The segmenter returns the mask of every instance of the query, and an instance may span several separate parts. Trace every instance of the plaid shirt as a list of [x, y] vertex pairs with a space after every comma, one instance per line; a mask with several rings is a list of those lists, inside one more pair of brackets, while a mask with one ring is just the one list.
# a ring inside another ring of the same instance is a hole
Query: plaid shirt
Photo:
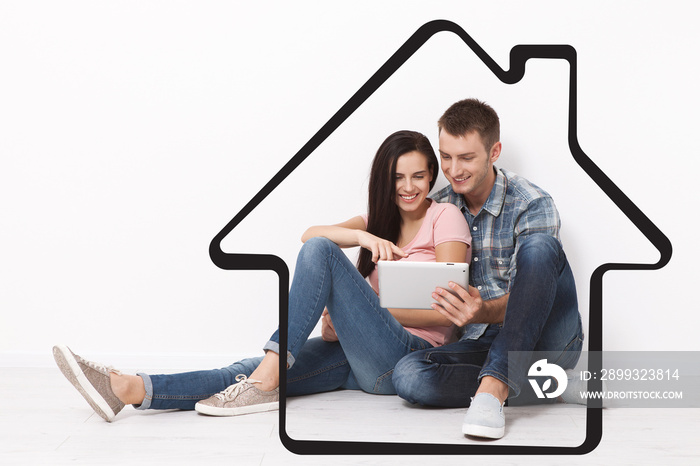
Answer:
[[[483, 300], [493, 300], [510, 292], [512, 281], [517, 271], [516, 258], [521, 238], [529, 234], [540, 233], [551, 235], [559, 240], [560, 218], [552, 198], [544, 191], [520, 176], [502, 169], [496, 169], [497, 177], [493, 188], [487, 200], [477, 215], [473, 215], [467, 207], [464, 197], [455, 193], [449, 185], [431, 196], [436, 202], [449, 202], [457, 206], [462, 211], [469, 226], [472, 237], [472, 258], [470, 266], [470, 284], [478, 289]], [[489, 324], [471, 324], [466, 326], [463, 338], [478, 339]]]

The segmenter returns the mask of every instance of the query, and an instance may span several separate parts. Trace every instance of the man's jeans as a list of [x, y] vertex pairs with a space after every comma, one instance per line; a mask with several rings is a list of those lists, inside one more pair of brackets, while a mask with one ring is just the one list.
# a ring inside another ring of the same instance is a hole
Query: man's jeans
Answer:
[[[546, 357], [549, 363], [555, 363], [566, 369], [574, 367], [579, 358], [583, 339], [583, 335], [573, 276], [564, 252], [556, 239], [543, 233], [527, 236], [522, 242], [516, 257], [517, 269], [511, 290], [503, 323], [489, 325], [484, 334], [477, 339], [463, 338], [456, 343], [413, 353], [403, 358], [394, 369], [393, 381], [399, 396], [410, 402], [425, 405], [447, 407], [468, 407], [483, 375], [495, 377], [508, 385], [511, 399], [521, 394], [521, 387], [529, 386], [526, 381], [527, 372], [534, 360]], [[508, 403], [523, 404], [538, 400], [531, 389], [522, 391], [522, 396]], [[541, 352], [536, 357], [528, 353], [533, 351]], [[509, 365], [509, 351], [518, 351], [512, 354]]]
[[[414, 351], [431, 348], [429, 343], [405, 330], [387, 310], [380, 307], [378, 296], [339, 247], [330, 240], [323, 238], [312, 238], [304, 244], [299, 254], [289, 297], [287, 373], [288, 380], [287, 393], [292, 396], [327, 391], [339, 388], [361, 389], [369, 393], [396, 394], [391, 380], [394, 366], [404, 356]], [[193, 409], [195, 403], [223, 390], [233, 383], [238, 374], [250, 375], [263, 358], [252, 358], [243, 360], [223, 369], [168, 375], [151, 375], [141, 374], [148, 394], [139, 409]], [[321, 317], [324, 307], [328, 308], [339, 342], [325, 342], [319, 338], [307, 339]], [[279, 328], [264, 347], [279, 353]]]

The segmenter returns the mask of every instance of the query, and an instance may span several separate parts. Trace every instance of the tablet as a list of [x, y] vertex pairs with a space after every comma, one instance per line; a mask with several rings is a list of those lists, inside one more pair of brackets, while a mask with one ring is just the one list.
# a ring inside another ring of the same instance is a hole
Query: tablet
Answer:
[[431, 297], [436, 287], [441, 287], [455, 294], [448, 285], [450, 281], [455, 282], [467, 290], [469, 263], [463, 263], [423, 262], [407, 261], [378, 261], [378, 276], [380, 305], [385, 308], [431, 309], [431, 304], [437, 302]]

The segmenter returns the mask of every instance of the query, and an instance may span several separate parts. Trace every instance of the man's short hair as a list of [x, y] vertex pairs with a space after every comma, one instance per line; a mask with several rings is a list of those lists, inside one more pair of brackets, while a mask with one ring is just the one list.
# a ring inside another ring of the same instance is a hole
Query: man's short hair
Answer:
[[440, 131], [445, 131], [449, 134], [456, 137], [462, 137], [471, 132], [475, 131], [479, 134], [488, 154], [491, 149], [500, 139], [500, 125], [498, 116], [494, 109], [486, 103], [473, 98], [469, 98], [456, 102], [447, 109], [438, 121], [438, 126]]

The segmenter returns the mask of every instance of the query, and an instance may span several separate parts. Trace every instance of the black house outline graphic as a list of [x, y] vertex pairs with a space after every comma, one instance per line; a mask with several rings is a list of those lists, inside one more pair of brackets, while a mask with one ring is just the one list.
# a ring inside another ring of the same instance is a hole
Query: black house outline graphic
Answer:
[[[429, 39], [438, 32], [449, 31], [460, 37], [477, 57], [505, 84], [515, 84], [523, 78], [527, 59], [563, 59], [569, 63], [569, 103], [568, 140], [571, 153], [576, 162], [646, 237], [660, 253], [659, 261], [650, 264], [630, 263], [605, 263], [596, 268], [590, 279], [590, 298], [588, 342], [590, 352], [589, 369], [594, 372], [602, 367], [602, 357], [593, 357], [602, 350], [602, 321], [603, 275], [610, 270], [654, 270], [662, 268], [669, 262], [672, 252], [671, 242], [633, 202], [585, 155], [577, 140], [577, 59], [575, 49], [568, 45], [516, 45], [510, 51], [510, 70], [504, 70], [457, 24], [444, 20], [434, 20], [420, 27], [384, 64], [328, 121], [236, 215], [211, 241], [209, 252], [213, 263], [224, 270], [270, 270], [277, 273], [279, 280], [279, 315], [281, 348], [288, 348], [286, 334], [288, 311], [289, 269], [280, 257], [268, 254], [225, 253], [221, 248], [221, 242], [255, 208]], [[602, 407], [589, 404], [587, 409], [586, 438], [578, 447], [526, 446], [476, 444], [422, 444], [294, 440], [286, 434], [286, 371], [280, 370], [280, 438], [287, 449], [298, 454], [481, 454], [585, 454], [596, 448], [602, 437]], [[601, 381], [594, 379], [589, 387], [593, 390], [601, 390]]]

